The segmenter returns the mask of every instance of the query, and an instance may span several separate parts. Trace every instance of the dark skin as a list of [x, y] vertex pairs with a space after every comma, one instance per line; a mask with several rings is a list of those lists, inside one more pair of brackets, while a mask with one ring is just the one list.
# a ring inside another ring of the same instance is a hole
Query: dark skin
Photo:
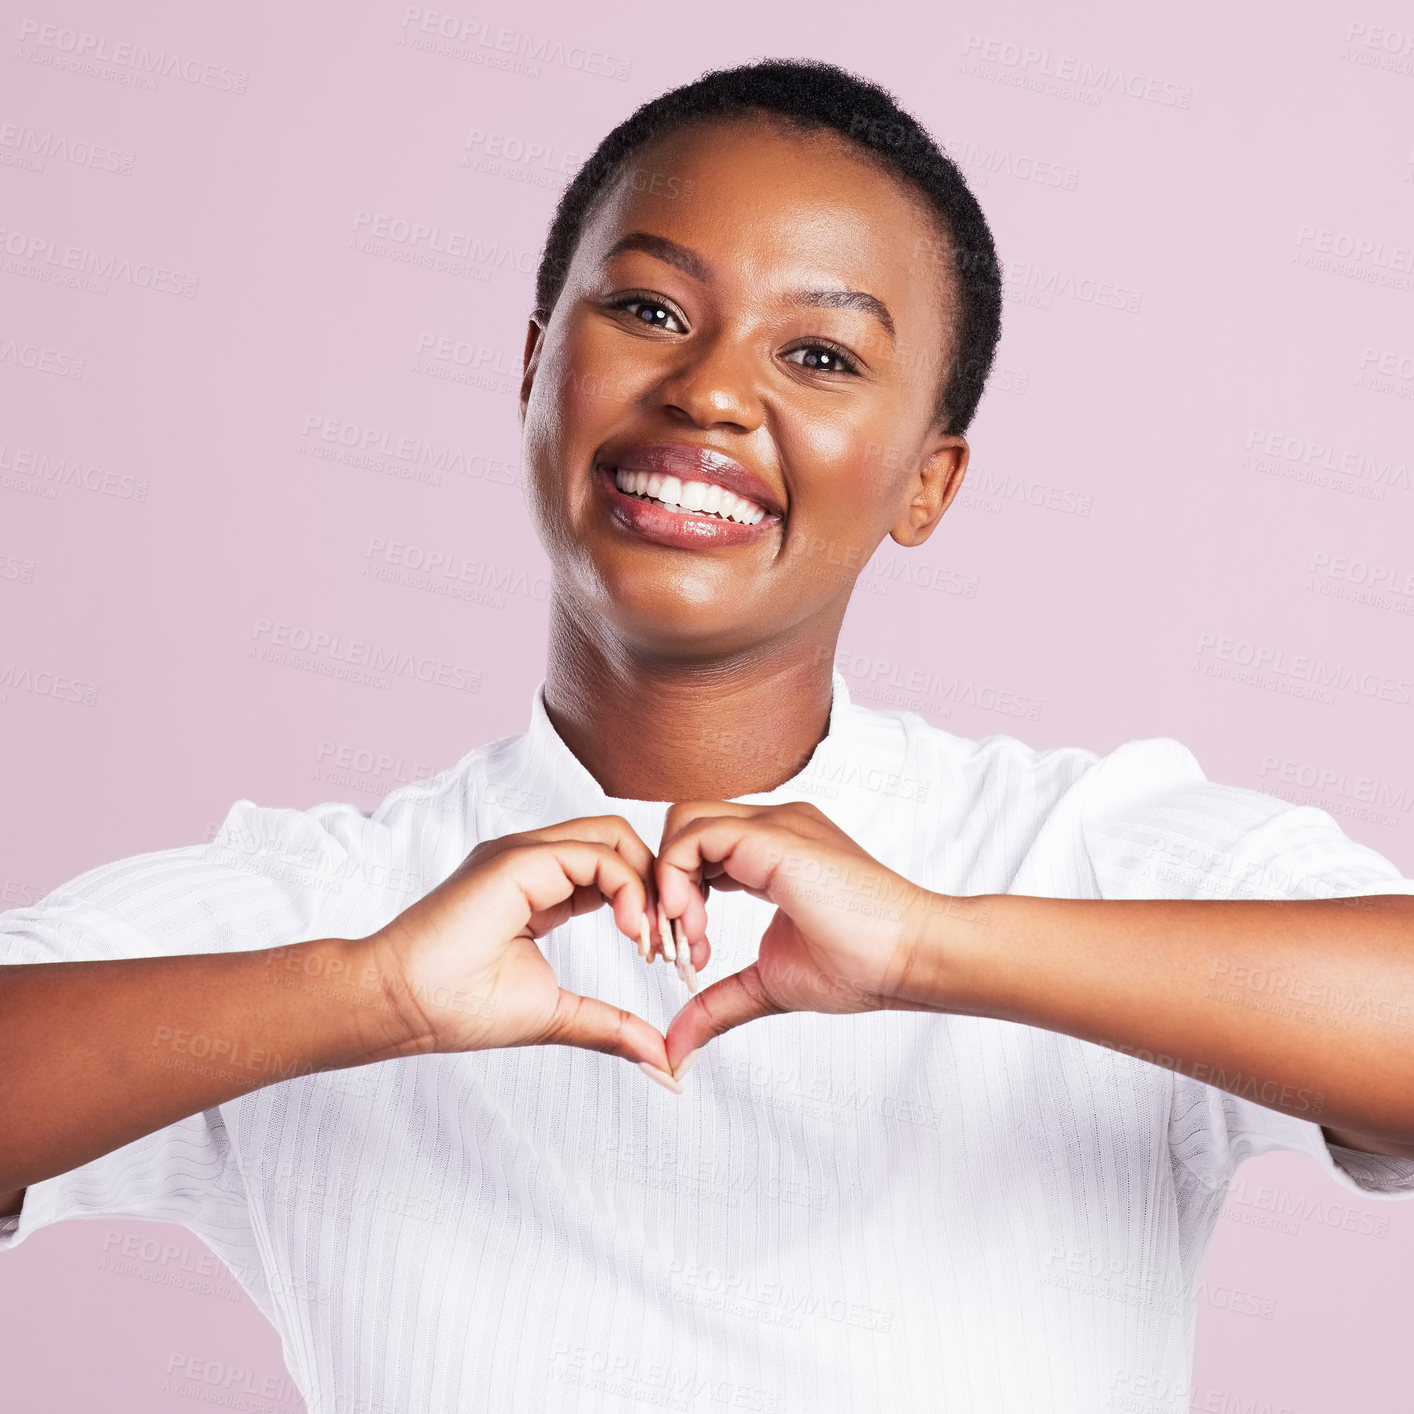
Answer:
[[[175, 1033], [198, 1034], [311, 1071], [417, 1054], [560, 1043], [647, 1064], [671, 1087], [693, 1053], [728, 1029], [784, 1011], [930, 1010], [1002, 1018], [1161, 1058], [1160, 1063], [1322, 1124], [1328, 1138], [1355, 1149], [1414, 1158], [1414, 995], [1414, 899], [1398, 895], [1318, 901], [1134, 901], [939, 896], [887, 870], [811, 804], [743, 805], [798, 773], [827, 729], [835, 644], [854, 578], [886, 535], [908, 548], [927, 540], [956, 494], [969, 458], [966, 440], [943, 432], [935, 416], [942, 351], [950, 351], [954, 298], [930, 253], [942, 239], [920, 199], [841, 140], [757, 120], [687, 130], [635, 155], [634, 172], [676, 176], [678, 185], [622, 182], [590, 217], [556, 308], [528, 331], [522, 405], [533, 509], [555, 573], [545, 703], [557, 731], [611, 797], [673, 801], [656, 848], [616, 815], [566, 821], [480, 843], [451, 876], [374, 935], [225, 953], [7, 967], [0, 996], [0, 1213], [17, 1210], [24, 1187], [279, 1078], [214, 1056], [192, 1066], [170, 1044]], [[560, 989], [538, 939], [609, 900], [620, 932], [661, 948], [657, 903], [682, 924], [697, 969], [711, 962], [703, 888], [745, 891], [776, 906], [755, 963], [697, 993], [663, 1033], [628, 1011]], [[783, 515], [741, 543], [682, 549], [629, 533], [597, 501], [592, 471], [604, 448], [638, 440], [679, 442], [726, 453], [759, 477]], [[1324, 1015], [1215, 1002], [1210, 980], [1260, 976], [1379, 1005]]]
[[[964, 437], [944, 433], [933, 416], [954, 303], [934, 261], [913, 259], [915, 249], [935, 249], [940, 235], [923, 201], [834, 135], [804, 135], [764, 121], [687, 129], [635, 155], [634, 171], [673, 173], [692, 197], [653, 193], [649, 182], [621, 182], [588, 222], [548, 325], [529, 324], [522, 398], [526, 458], [538, 528], [556, 568], [545, 701], [556, 730], [611, 796], [640, 799], [730, 798], [773, 788], [799, 771], [826, 730], [835, 644], [856, 575], [885, 536], [914, 547], [930, 536], [961, 484], [970, 451]], [[763, 477], [786, 510], [777, 533], [752, 545], [695, 552], [655, 545], [611, 525], [591, 487], [589, 471], [601, 447], [628, 437], [686, 442], [725, 452]], [[791, 297], [803, 290], [865, 291], [887, 308], [893, 331], [872, 310], [801, 305]], [[677, 249], [610, 251], [632, 233], [648, 233]], [[752, 744], [745, 753], [702, 749], [711, 732]], [[652, 328], [641, 318], [650, 296], [673, 316]], [[612, 303], [638, 291], [645, 302], [628, 308]]]
[[[1204, 984], [1218, 966], [1301, 973], [1323, 968], [1357, 991], [1414, 1003], [1414, 900], [1398, 897], [1337, 903], [1124, 903], [1004, 898], [973, 914], [903, 907], [895, 931], [860, 948], [861, 925], [796, 897], [781, 863], [811, 853], [867, 878], [880, 868], [811, 806], [750, 807], [726, 802], [778, 785], [804, 766], [828, 725], [831, 661], [854, 576], [886, 534], [907, 548], [927, 540], [958, 491], [969, 459], [966, 439], [944, 433], [935, 416], [938, 384], [906, 350], [950, 350], [957, 296], [930, 261], [915, 258], [945, 239], [922, 201], [840, 138], [748, 119], [685, 130], [635, 155], [634, 172], [675, 174], [690, 201], [623, 181], [588, 221], [550, 321], [529, 326], [521, 407], [539, 529], [557, 570], [544, 700], [557, 731], [610, 796], [673, 801], [652, 881], [684, 923], [699, 967], [710, 955], [700, 884], [744, 889], [779, 906], [757, 963], [692, 999], [667, 1032], [672, 1066], [727, 1029], [783, 1010], [942, 1009], [1002, 1017], [1157, 1054], [1199, 1079], [1232, 1072], [1274, 1108], [1301, 1109], [1280, 1096], [1303, 1087], [1320, 1093], [1332, 1140], [1374, 1152], [1414, 1157], [1414, 1045], [1378, 1026], [1352, 1034], [1211, 1005]], [[589, 475], [599, 449], [628, 435], [689, 441], [726, 451], [764, 476], [786, 510], [777, 534], [746, 547], [702, 552], [653, 545], [613, 525], [594, 496]], [[801, 307], [800, 289], [865, 290], [888, 308], [891, 331], [868, 309]], [[643, 327], [644, 304], [620, 306], [634, 291], [673, 313], [668, 327]], [[810, 339], [850, 354], [859, 371], [824, 369]], [[639, 232], [672, 242], [673, 249], [620, 249]], [[702, 747], [723, 737], [758, 748], [745, 754]]]

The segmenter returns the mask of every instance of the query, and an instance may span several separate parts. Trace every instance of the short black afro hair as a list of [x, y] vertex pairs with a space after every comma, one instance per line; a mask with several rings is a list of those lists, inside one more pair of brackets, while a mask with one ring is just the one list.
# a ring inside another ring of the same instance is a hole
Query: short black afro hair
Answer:
[[963, 175], [923, 128], [883, 87], [820, 60], [768, 60], [709, 72], [642, 105], [605, 137], [564, 190], [549, 230], [536, 278], [536, 314], [547, 319], [559, 296], [585, 224], [601, 195], [608, 190], [631, 156], [647, 144], [694, 124], [769, 113], [805, 131], [831, 130], [843, 136], [923, 196], [935, 214], [945, 239], [929, 256], [951, 266], [960, 303], [952, 363], [940, 387], [937, 417], [946, 433], [963, 435], [972, 421], [992, 367], [1001, 327], [1002, 283], [1000, 265], [989, 226]]

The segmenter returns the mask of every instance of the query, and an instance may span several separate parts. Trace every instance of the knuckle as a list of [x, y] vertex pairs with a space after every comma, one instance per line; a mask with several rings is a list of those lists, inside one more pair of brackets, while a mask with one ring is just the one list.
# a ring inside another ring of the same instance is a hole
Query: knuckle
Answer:
[[741, 978], [742, 987], [753, 1004], [758, 1010], [773, 1014], [779, 1014], [785, 1010], [770, 993], [757, 969], [749, 969]]
[[664, 833], [665, 837], [670, 833], [679, 831], [712, 814], [711, 803], [698, 800], [688, 800], [673, 803], [668, 810], [665, 821]]
[[521, 837], [513, 834], [479, 842], [467, 855], [466, 860], [468, 864], [478, 864], [502, 852]]

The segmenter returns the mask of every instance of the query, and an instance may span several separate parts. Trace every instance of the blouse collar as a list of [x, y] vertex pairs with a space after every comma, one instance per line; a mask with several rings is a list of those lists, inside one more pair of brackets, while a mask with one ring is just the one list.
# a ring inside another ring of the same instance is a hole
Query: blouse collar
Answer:
[[[544, 706], [544, 680], [533, 690], [527, 730], [517, 743], [515, 775], [539, 803], [545, 821], [600, 814], [616, 814], [625, 817], [651, 846], [656, 846], [670, 802], [611, 797], [568, 747], [551, 722]], [[878, 792], [850, 789], [867, 749], [865, 719], [873, 715], [853, 704], [842, 673], [832, 672], [832, 701], [826, 733], [800, 771], [770, 790], [734, 797], [738, 803], [766, 805], [798, 801], [812, 802], [844, 829], [862, 824], [861, 808], [868, 807], [868, 814], [879, 804]]]

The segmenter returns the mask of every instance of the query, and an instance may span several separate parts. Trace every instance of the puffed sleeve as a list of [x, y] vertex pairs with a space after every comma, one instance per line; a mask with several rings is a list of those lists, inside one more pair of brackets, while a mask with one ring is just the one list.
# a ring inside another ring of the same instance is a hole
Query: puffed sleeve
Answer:
[[[327, 901], [338, 898], [345, 882], [347, 854], [316, 811], [262, 808], [245, 799], [234, 804], [211, 842], [138, 855], [89, 870], [29, 906], [0, 913], [0, 965], [120, 959], [256, 949], [325, 937]], [[178, 1222], [194, 1231], [236, 1268], [253, 1266], [253, 1245], [241, 1176], [219, 1106], [175, 1122], [73, 1170], [30, 1185], [19, 1214], [0, 1219], [0, 1252], [14, 1246], [40, 1228], [67, 1218], [128, 1217]]]
[[[1352, 898], [1384, 894], [1414, 894], [1414, 883], [1380, 853], [1349, 838], [1329, 812], [1250, 790], [1208, 781], [1192, 752], [1171, 738], [1129, 742], [1098, 762], [1085, 786], [1082, 833], [1100, 898], [1291, 899]], [[1369, 1154], [1330, 1143], [1322, 1130], [1323, 1095], [1254, 1075], [1176, 1076], [1170, 1142], [1183, 1170], [1214, 1191], [1224, 1189], [1241, 1160], [1280, 1148], [1308, 1153], [1343, 1189], [1373, 1198], [1414, 1198], [1414, 1159]], [[1391, 998], [1360, 995], [1319, 976], [1254, 973], [1235, 960], [1210, 979], [1214, 1005], [1244, 1006], [1303, 1018], [1314, 1028], [1340, 1028], [1374, 1019], [1386, 1023], [1394, 1038], [1406, 1038], [1414, 1023], [1414, 1007]]]

